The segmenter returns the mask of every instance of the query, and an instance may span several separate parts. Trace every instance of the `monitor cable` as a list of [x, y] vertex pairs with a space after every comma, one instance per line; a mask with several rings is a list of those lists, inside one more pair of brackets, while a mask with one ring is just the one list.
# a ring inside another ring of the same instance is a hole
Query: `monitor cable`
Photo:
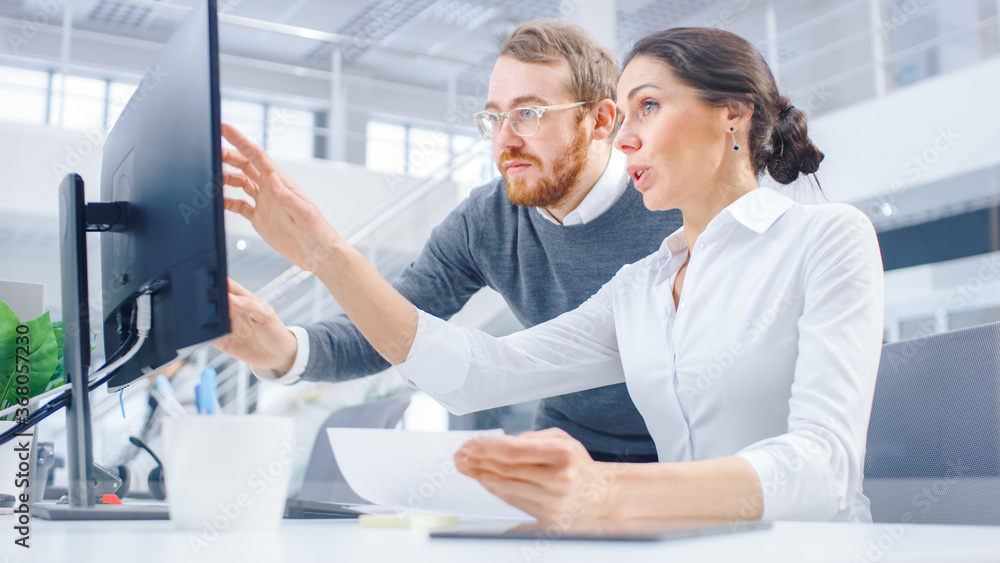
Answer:
[[[148, 336], [152, 324], [151, 292], [144, 292], [136, 298], [136, 330], [134, 342], [125, 354], [92, 374], [88, 379], [88, 392], [93, 391], [105, 383], [114, 375], [115, 371], [130, 360], [138, 353]], [[63, 389], [62, 393], [29, 415], [21, 424], [17, 424], [0, 435], [0, 446], [12, 440], [19, 434], [36, 425], [42, 420], [71, 402], [71, 389]], [[0, 412], [0, 416], [13, 414], [19, 406], [15, 406]], [[113, 354], [112, 358], [120, 353], [121, 349]], [[122, 347], [123, 350], [130, 342], [126, 342]]]

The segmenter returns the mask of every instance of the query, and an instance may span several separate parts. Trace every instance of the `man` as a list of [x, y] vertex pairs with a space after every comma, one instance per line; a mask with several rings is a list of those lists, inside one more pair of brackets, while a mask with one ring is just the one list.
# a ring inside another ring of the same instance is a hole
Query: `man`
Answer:
[[[392, 285], [415, 306], [442, 319], [452, 316], [477, 291], [487, 285], [500, 293], [526, 328], [578, 307], [625, 265], [655, 252], [664, 238], [682, 224], [679, 211], [650, 213], [626, 173], [624, 156], [611, 148], [616, 124], [615, 92], [618, 73], [614, 56], [594, 43], [582, 28], [556, 20], [536, 20], [517, 29], [505, 42], [492, 73], [485, 111], [477, 114], [480, 130], [489, 140], [502, 177], [474, 190], [432, 233], [420, 255]], [[230, 286], [234, 332], [216, 345], [222, 350], [253, 365], [258, 377], [290, 384], [300, 379], [340, 381], [367, 375], [389, 368], [389, 364], [372, 348], [345, 315], [307, 327], [285, 327], [271, 309], [238, 286]], [[643, 421], [622, 384], [542, 400], [535, 417], [535, 428], [560, 427], [581, 442], [597, 461], [656, 461], [656, 451]]]

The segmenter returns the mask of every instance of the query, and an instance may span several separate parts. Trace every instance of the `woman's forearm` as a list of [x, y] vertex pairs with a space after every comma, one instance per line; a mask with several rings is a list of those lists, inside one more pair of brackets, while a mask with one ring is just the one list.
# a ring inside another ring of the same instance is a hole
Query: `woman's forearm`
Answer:
[[760, 484], [754, 469], [746, 460], [736, 455], [710, 460], [676, 463], [622, 464], [615, 468], [616, 477], [608, 500], [612, 517], [618, 519], [644, 518], [649, 519], [703, 519], [733, 521], [759, 520], [763, 513], [763, 497]]
[[368, 341], [391, 364], [399, 364], [406, 360], [416, 333], [418, 316], [416, 308], [392, 287], [374, 267], [354, 248], [338, 236], [332, 236], [327, 247], [330, 253], [327, 259], [320, 261], [314, 272]]

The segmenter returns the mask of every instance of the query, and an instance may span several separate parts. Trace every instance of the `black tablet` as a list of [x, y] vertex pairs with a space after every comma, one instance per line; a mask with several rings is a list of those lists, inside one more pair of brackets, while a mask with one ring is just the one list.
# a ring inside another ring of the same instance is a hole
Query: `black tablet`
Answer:
[[364, 512], [359, 509], [359, 505], [343, 503], [297, 499], [287, 499], [284, 518], [291, 519], [347, 519], [356, 518]]
[[620, 522], [594, 522], [578, 523], [568, 526], [553, 522], [535, 522], [510, 526], [493, 524], [481, 527], [473, 525], [452, 530], [443, 530], [430, 533], [431, 538], [484, 539], [520, 539], [626, 541], [661, 541], [769, 529], [772, 523], [766, 522], [673, 521], [659, 521], [637, 520]]

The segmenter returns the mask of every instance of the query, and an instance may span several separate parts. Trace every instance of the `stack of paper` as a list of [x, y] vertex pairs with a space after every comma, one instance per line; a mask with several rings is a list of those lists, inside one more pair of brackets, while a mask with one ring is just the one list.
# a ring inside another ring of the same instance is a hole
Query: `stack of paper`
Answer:
[[502, 435], [502, 430], [470, 432], [413, 432], [382, 429], [328, 428], [327, 432], [336, 460], [347, 482], [357, 494], [374, 504], [403, 509], [448, 514], [462, 517], [531, 518], [526, 513], [509, 505], [490, 493], [475, 480], [459, 473], [455, 466], [453, 455], [466, 440], [475, 437]]

